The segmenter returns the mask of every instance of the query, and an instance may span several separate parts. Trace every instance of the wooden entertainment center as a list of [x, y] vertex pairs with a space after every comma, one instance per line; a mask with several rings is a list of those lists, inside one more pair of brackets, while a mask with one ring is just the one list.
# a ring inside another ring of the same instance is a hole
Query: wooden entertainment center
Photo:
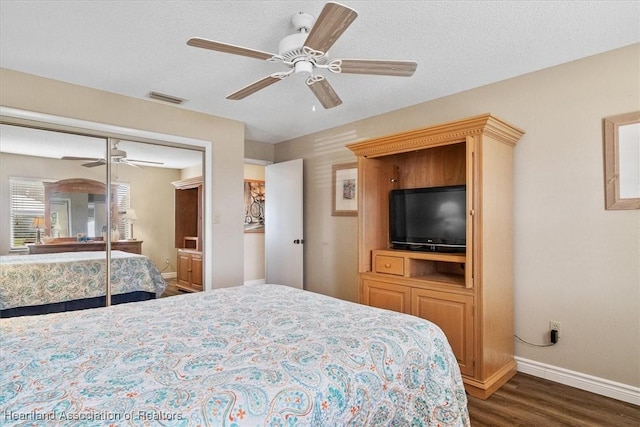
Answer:
[[[444, 331], [458, 360], [467, 393], [485, 400], [516, 373], [513, 347], [513, 149], [524, 132], [489, 114], [485, 114], [457, 121], [355, 143], [348, 146], [358, 157], [359, 212], [358, 249], [359, 295], [360, 303], [414, 315], [432, 321]], [[466, 185], [467, 193], [466, 232], [466, 253], [423, 252], [391, 249], [389, 234], [389, 194], [391, 189]]]
[[203, 266], [202, 251], [203, 233], [202, 229], [203, 203], [203, 177], [198, 177], [177, 181], [172, 183], [175, 188], [175, 246], [177, 250], [177, 287], [182, 290], [190, 292], [203, 291]]

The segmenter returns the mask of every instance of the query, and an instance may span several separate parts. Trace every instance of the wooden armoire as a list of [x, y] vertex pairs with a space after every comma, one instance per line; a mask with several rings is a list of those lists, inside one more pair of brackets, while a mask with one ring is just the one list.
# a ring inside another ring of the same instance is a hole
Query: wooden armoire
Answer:
[[[359, 213], [358, 247], [359, 299], [364, 304], [411, 314], [433, 321], [444, 331], [457, 358], [468, 394], [486, 399], [515, 374], [513, 318], [513, 149], [524, 132], [489, 114], [485, 114], [453, 122], [355, 143], [348, 146], [358, 158]], [[391, 249], [389, 235], [389, 195], [391, 190], [445, 186], [466, 185], [466, 250], [462, 254]]]

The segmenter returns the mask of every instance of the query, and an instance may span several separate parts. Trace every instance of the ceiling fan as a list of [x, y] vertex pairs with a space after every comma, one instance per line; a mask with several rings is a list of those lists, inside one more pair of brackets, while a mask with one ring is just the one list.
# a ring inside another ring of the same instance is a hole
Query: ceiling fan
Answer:
[[266, 52], [201, 38], [192, 38], [186, 43], [191, 46], [285, 64], [290, 70], [269, 75], [227, 96], [231, 100], [240, 100], [285, 78], [293, 73], [304, 73], [309, 75], [305, 82], [326, 110], [340, 105], [342, 101], [324, 76], [313, 72], [317, 69], [326, 69], [333, 73], [385, 75], [392, 76], [412, 76], [417, 67], [417, 62], [411, 61], [357, 59], [342, 59], [328, 60], [327, 52], [357, 16], [357, 11], [337, 3], [329, 2], [324, 7], [316, 20], [309, 13], [300, 12], [292, 17], [292, 22], [297, 32], [282, 39], [279, 44], [278, 54]]
[[[141, 168], [141, 166], [135, 163], [152, 164], [156, 164], [160, 165], [164, 163], [160, 162], [130, 159], [127, 158], [127, 153], [117, 147], [118, 142], [114, 142], [110, 151], [111, 163], [124, 164], [135, 167]], [[104, 158], [81, 157], [67, 156], [63, 156], [61, 160], [75, 160], [90, 161], [82, 165], [89, 168], [104, 165], [106, 164], [106, 159]]]

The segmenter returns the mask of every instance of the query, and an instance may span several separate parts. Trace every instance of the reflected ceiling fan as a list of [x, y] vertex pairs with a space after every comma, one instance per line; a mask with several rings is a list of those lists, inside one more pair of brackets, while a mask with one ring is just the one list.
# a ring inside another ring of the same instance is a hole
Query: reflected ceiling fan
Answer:
[[[127, 159], [127, 153], [117, 148], [118, 141], [113, 143], [110, 154], [112, 163], [120, 164], [124, 164], [135, 167], [141, 168], [142, 167], [136, 163], [162, 165], [162, 162], [149, 161], [132, 159]], [[94, 167], [101, 166], [106, 164], [106, 159], [102, 158], [83, 157], [65, 156], [61, 160], [73, 160], [90, 161], [82, 165], [89, 168]]]
[[326, 69], [333, 73], [362, 74], [397, 76], [412, 76], [417, 68], [417, 62], [411, 61], [356, 59], [342, 59], [328, 60], [327, 52], [357, 16], [357, 11], [337, 3], [330, 2], [325, 5], [316, 21], [311, 14], [301, 12], [293, 16], [292, 22], [297, 32], [282, 39], [279, 44], [278, 54], [270, 53], [201, 38], [192, 38], [186, 43], [191, 46], [285, 64], [290, 70], [269, 75], [227, 96], [231, 100], [240, 100], [285, 78], [293, 73], [305, 73], [309, 75], [305, 82], [326, 110], [340, 105], [342, 101], [324, 76], [313, 72], [317, 69]]

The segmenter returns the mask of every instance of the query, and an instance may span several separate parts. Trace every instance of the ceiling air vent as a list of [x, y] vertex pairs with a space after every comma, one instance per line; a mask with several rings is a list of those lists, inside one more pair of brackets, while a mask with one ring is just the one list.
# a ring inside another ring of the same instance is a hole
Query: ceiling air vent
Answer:
[[182, 104], [187, 101], [184, 99], [169, 95], [153, 91], [148, 93], [149, 98], [169, 103], [178, 105]]

